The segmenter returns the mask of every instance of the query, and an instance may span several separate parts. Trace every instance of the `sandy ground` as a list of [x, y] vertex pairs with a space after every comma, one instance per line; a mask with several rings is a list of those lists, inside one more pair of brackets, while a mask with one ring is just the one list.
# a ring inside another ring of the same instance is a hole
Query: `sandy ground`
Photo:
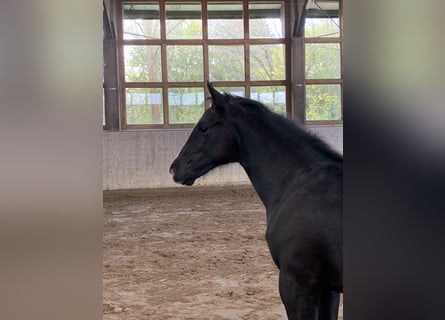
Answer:
[[206, 319], [255, 320], [287, 319], [279, 296], [277, 282], [278, 272], [271, 259], [264, 236], [266, 225], [264, 207], [251, 187], [210, 189], [185, 188], [124, 193], [105, 193], [104, 198], [104, 222], [103, 255], [104, 264], [103, 295], [104, 319], [142, 319], [159, 320], [163, 319], [202, 320]]

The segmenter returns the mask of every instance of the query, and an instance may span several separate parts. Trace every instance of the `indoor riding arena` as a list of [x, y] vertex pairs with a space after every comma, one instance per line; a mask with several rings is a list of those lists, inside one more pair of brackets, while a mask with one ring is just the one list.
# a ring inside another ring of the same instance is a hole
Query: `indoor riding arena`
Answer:
[[[267, 107], [270, 118], [285, 123], [280, 130], [296, 127], [278, 138], [290, 150], [304, 150], [303, 154], [316, 154], [309, 145], [299, 148], [295, 143], [300, 135], [310, 143], [317, 139], [315, 148], [324, 148], [340, 159], [343, 152], [343, 82], [342, 74], [343, 0], [306, 1], [302, 0], [238, 0], [234, 1], [190, 0], [104, 0], [103, 214], [103, 318], [107, 320], [136, 319], [164, 320], [171, 319], [288, 320], [279, 289], [279, 271], [265, 237], [269, 219], [267, 196], [273, 185], [280, 194], [287, 184], [271, 177], [274, 167], [286, 158], [281, 150], [273, 153], [261, 170], [270, 171], [267, 189], [255, 179], [256, 164], [247, 165], [242, 156], [241, 144], [237, 145], [236, 155], [207, 166], [193, 177], [181, 178], [180, 168], [190, 168], [199, 161], [192, 157], [197, 152], [187, 148], [209, 147], [202, 158], [209, 162], [216, 153], [220, 158], [229, 143], [220, 145], [216, 137], [211, 143], [201, 142], [215, 134], [222, 117], [215, 125], [198, 122], [206, 109], [211, 116], [219, 94], [232, 101], [255, 101]], [[255, 163], [275, 145], [264, 138], [275, 133], [264, 128], [258, 132], [243, 130], [256, 145], [257, 157], [248, 158]], [[252, 118], [241, 128], [260, 128], [259, 122]], [[337, 319], [343, 319], [343, 298], [341, 294]], [[326, 199], [335, 197], [328, 193]]]

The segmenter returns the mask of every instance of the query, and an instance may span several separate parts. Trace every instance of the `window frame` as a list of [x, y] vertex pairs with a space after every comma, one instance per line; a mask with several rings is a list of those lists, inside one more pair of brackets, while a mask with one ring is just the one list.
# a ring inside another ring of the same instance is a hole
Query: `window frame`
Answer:
[[[343, 0], [320, 0], [320, 2], [339, 2], [339, 37], [314, 37], [306, 38], [305, 34], [305, 30], [303, 30], [303, 39], [302, 54], [304, 58], [306, 55], [306, 44], [339, 44], [340, 48], [340, 78], [336, 79], [306, 79], [306, 60], [303, 58], [304, 63], [303, 72], [303, 93], [304, 97], [303, 102], [304, 107], [303, 114], [303, 123], [306, 125], [339, 125], [343, 124], [343, 87], [344, 89], [343, 80]], [[306, 101], [306, 85], [340, 85], [340, 108], [341, 106], [340, 115], [341, 115], [339, 120], [306, 120], [306, 112], [307, 108]]]
[[[291, 75], [292, 71], [291, 46], [290, 0], [234, 0], [233, 3], [242, 3], [243, 9], [244, 37], [240, 39], [208, 39], [207, 20], [207, 7], [209, 3], [219, 4], [224, 3], [230, 3], [229, 1], [205, 0], [119, 0], [117, 7], [118, 60], [119, 70], [120, 113], [121, 129], [129, 130], [134, 129], [163, 129], [192, 128], [195, 124], [169, 124], [168, 89], [184, 87], [191, 88], [197, 87], [204, 88], [204, 97], [210, 96], [206, 84], [209, 77], [209, 45], [244, 45], [244, 65], [245, 77], [244, 81], [212, 81], [215, 87], [245, 87], [245, 97], [250, 97], [251, 87], [262, 86], [284, 86], [286, 91], [286, 116], [291, 118], [292, 110], [292, 90]], [[162, 82], [125, 82], [125, 76], [124, 45], [160, 45], [162, 57]], [[128, 3], [139, 4], [137, 3], [158, 2], [160, 7], [160, 28], [161, 35], [160, 39], [123, 39], [123, 5]], [[203, 81], [195, 82], [169, 82], [168, 79], [166, 58], [168, 45], [201, 45], [203, 49]], [[161, 88], [163, 103], [163, 124], [127, 124], [126, 99], [126, 88]], [[200, 3], [202, 12], [202, 39], [166, 39], [166, 18], [165, 5], [167, 3]], [[285, 80], [270, 80], [250, 81], [250, 60], [249, 53], [250, 45], [263, 45], [266, 44], [280, 44], [284, 45]], [[283, 3], [284, 34], [283, 38], [275, 39], [270, 38], [254, 39], [249, 39], [249, 3], [274, 3], [272, 2]]]

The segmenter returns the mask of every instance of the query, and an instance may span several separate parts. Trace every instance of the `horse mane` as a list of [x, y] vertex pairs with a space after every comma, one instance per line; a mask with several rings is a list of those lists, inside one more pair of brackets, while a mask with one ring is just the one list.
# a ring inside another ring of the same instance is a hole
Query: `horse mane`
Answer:
[[335, 151], [320, 138], [315, 134], [309, 131], [295, 122], [271, 110], [265, 105], [260, 102], [250, 99], [225, 93], [222, 93], [228, 102], [230, 108], [236, 113], [243, 113], [256, 120], [260, 120], [267, 124], [273, 131], [278, 133], [287, 140], [290, 145], [301, 145], [302, 143], [306, 146], [309, 146], [320, 154], [332, 160], [342, 162], [343, 160], [342, 155]]

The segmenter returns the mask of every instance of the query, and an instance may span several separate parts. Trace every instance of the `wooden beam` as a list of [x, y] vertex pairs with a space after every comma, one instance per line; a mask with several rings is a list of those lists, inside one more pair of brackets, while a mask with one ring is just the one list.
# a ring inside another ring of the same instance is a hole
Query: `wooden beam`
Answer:
[[104, 73], [104, 83], [105, 105], [105, 123], [106, 121], [105, 129], [112, 131], [119, 131], [119, 100], [118, 79], [117, 48], [117, 39], [103, 39]]
[[304, 39], [301, 37], [292, 39], [292, 81], [293, 106], [292, 115], [292, 119], [300, 124], [304, 124], [305, 114], [305, 88], [304, 83], [305, 79], [305, 66], [304, 43]]
[[103, 25], [104, 39], [115, 39], [116, 37], [115, 31], [111, 22], [111, 19], [109, 13], [110, 12], [106, 5], [105, 0], [103, 3]]
[[306, 5], [308, 1], [309, 0], [295, 0], [291, 1], [293, 2], [295, 13], [293, 32], [292, 37], [297, 38], [303, 37], [304, 29], [304, 20], [305, 16], [304, 14]]

